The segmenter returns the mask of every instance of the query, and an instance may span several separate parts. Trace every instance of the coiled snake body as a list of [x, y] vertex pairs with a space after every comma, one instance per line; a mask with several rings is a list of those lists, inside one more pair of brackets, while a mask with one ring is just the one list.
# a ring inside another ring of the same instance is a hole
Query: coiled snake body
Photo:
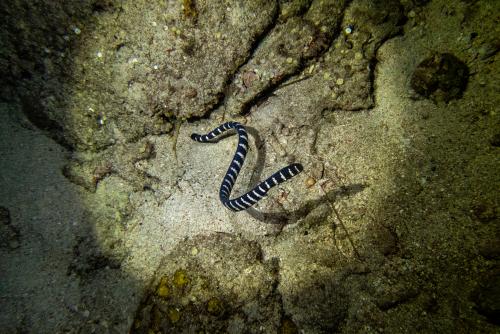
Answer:
[[264, 181], [243, 195], [235, 199], [230, 199], [229, 197], [238, 175], [244, 162], [248, 149], [248, 138], [246, 130], [242, 124], [235, 122], [226, 122], [205, 135], [192, 134], [190, 139], [203, 143], [209, 142], [213, 139], [226, 131], [234, 128], [237, 132], [239, 139], [236, 151], [234, 155], [231, 163], [225, 175], [220, 188], [219, 197], [224, 206], [233, 211], [239, 211], [247, 209], [256, 203], [266, 195], [269, 190], [277, 185], [282, 183], [303, 171], [303, 166], [298, 163], [294, 163], [277, 171]]

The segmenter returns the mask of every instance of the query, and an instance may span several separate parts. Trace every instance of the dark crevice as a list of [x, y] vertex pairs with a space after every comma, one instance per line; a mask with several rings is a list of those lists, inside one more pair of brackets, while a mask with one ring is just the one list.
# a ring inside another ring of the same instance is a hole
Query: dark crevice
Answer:
[[[249, 101], [243, 104], [241, 108], [240, 115], [245, 116], [249, 114], [251, 109], [254, 105], [259, 105], [265, 102], [269, 97], [273, 96], [275, 91], [278, 89], [288, 85], [308, 78], [309, 76], [304, 77], [290, 83], [281, 84], [285, 82], [289, 79], [301, 73], [312, 63], [321, 58], [324, 54], [330, 50], [334, 43], [341, 33], [339, 26], [343, 21], [345, 13], [345, 7], [341, 18], [339, 18], [338, 23], [332, 30], [337, 32], [331, 35], [327, 44], [317, 55], [310, 58], [303, 57], [300, 61], [299, 65], [296, 70], [281, 77], [279, 81], [272, 83], [259, 92], [256, 96]], [[346, 7], [349, 5], [346, 2]]]
[[249, 101], [243, 104], [241, 108], [240, 115], [245, 116], [250, 113], [251, 109], [254, 105], [260, 105], [265, 102], [269, 97], [273, 96], [276, 89], [279, 88], [281, 83], [298, 74], [302, 72], [305, 67], [302, 64], [296, 72], [292, 72], [282, 77], [280, 81], [274, 84], [271, 84], [262, 90]]
[[[369, 109], [371, 109], [376, 105], [375, 100], [375, 72], [376, 66], [378, 62], [376, 56], [369, 60], [369, 73], [368, 77], [369, 87], [369, 93], [368, 93], [371, 98], [371, 103], [370, 103], [372, 107], [370, 108]], [[364, 109], [368, 109], [368, 108], [362, 108]]]
[[256, 51], [257, 51], [261, 44], [278, 24], [280, 9], [279, 1], [278, 1], [270, 23], [262, 32], [260, 35], [255, 38], [248, 53], [248, 57], [240, 64], [232, 74], [229, 79], [229, 83], [233, 81], [235, 76], [240, 70], [244, 66], [252, 59], [253, 59]]
[[280, 10], [279, 2], [277, 2], [276, 8], [274, 11], [273, 16], [269, 25], [265, 27], [261, 33], [257, 36], [255, 38], [251, 45], [248, 55], [232, 72], [228, 74], [226, 79], [223, 85], [222, 91], [217, 98], [217, 100], [213, 106], [209, 107], [203, 116], [192, 116], [187, 119], [188, 122], [195, 122], [204, 119], [208, 119], [213, 111], [226, 104], [226, 100], [229, 95], [230, 84], [234, 81], [236, 75], [243, 66], [247, 64], [249, 60], [253, 59], [254, 54], [262, 42], [274, 28], [277, 24], [278, 19]]

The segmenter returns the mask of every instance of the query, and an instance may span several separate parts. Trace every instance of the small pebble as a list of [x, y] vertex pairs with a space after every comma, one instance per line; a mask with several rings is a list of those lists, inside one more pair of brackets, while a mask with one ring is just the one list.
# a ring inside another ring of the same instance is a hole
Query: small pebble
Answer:
[[307, 188], [310, 188], [315, 185], [316, 181], [314, 178], [310, 177], [308, 177], [305, 182]]

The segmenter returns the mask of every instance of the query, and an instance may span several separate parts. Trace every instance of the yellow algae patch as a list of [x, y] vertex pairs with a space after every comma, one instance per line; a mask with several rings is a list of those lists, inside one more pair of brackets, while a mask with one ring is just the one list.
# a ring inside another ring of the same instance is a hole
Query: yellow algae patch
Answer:
[[170, 293], [170, 289], [168, 286], [168, 278], [169, 277], [165, 276], [161, 278], [160, 282], [156, 291], [156, 293], [159, 297], [166, 298], [168, 297]]
[[184, 289], [189, 283], [190, 281], [186, 271], [181, 269], [178, 269], [174, 274], [173, 282], [174, 286], [180, 289]]

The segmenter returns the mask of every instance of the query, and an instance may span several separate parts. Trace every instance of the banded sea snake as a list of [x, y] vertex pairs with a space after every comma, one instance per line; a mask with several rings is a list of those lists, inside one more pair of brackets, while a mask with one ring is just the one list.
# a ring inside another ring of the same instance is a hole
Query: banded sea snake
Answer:
[[303, 171], [303, 166], [298, 163], [294, 163], [277, 171], [265, 180], [243, 195], [235, 199], [230, 199], [229, 197], [238, 175], [244, 162], [249, 146], [247, 132], [244, 126], [237, 122], [226, 122], [205, 135], [201, 135], [193, 133], [190, 138], [200, 143], [206, 143], [228, 130], [236, 129], [239, 139], [235, 154], [222, 182], [219, 192], [219, 198], [223, 205], [235, 212], [247, 209], [256, 203], [266, 195], [269, 190], [277, 185], [282, 183]]

